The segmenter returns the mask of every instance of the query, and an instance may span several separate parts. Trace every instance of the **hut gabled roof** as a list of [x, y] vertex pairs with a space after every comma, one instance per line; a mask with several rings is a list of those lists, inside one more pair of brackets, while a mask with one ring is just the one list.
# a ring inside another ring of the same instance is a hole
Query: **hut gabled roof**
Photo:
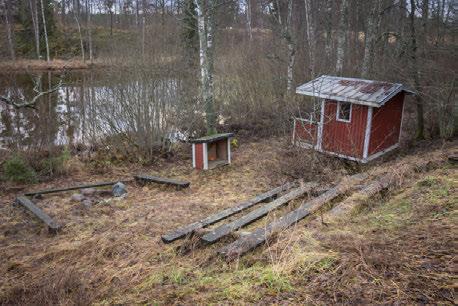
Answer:
[[414, 93], [406, 89], [404, 85], [396, 83], [392, 83], [354, 78], [349, 78], [323, 75], [309, 82], [297, 87], [296, 92], [298, 94], [353, 103], [377, 107], [381, 107], [394, 96], [403, 90], [409, 94], [413, 94]]

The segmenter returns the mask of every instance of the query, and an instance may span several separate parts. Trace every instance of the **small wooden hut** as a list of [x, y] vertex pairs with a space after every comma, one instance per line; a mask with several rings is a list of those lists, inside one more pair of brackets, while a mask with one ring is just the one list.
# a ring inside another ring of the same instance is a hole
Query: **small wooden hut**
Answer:
[[296, 90], [297, 94], [315, 97], [320, 99], [321, 103], [319, 114], [312, 114], [307, 118], [294, 118], [293, 142], [299, 146], [316, 149], [321, 152], [364, 163], [374, 159], [398, 147], [400, 138], [405, 94], [413, 94], [401, 84], [360, 79], [329, 76], [324, 75], [300, 86]]

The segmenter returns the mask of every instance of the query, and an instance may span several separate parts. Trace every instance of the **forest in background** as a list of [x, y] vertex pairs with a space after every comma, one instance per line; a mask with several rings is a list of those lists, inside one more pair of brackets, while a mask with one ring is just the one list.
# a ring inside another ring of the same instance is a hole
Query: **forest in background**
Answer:
[[380, 0], [362, 1], [266, 0], [229, 1], [215, 0], [106, 0], [102, 1], [88, 0], [2, 0], [0, 5], [3, 21], [0, 31], [3, 42], [0, 53], [3, 62], [37, 59], [49, 62], [54, 59], [77, 60], [104, 67], [104, 74], [116, 77], [120, 69], [129, 71], [144, 79], [151, 73], [174, 75], [183, 80], [181, 99], [182, 105], [188, 105], [189, 113], [181, 117], [175, 125], [186, 125], [195, 113], [205, 112], [205, 120], [185, 129], [202, 133], [206, 121], [207, 132], [226, 128], [288, 133], [291, 125], [289, 121], [292, 115], [313, 112], [313, 101], [294, 96], [296, 86], [321, 74], [338, 75], [402, 83], [418, 94], [410, 101], [408, 109], [411, 139], [451, 138], [455, 134], [457, 124], [456, 87], [457, 55], [456, 32], [456, 4], [448, 0]]

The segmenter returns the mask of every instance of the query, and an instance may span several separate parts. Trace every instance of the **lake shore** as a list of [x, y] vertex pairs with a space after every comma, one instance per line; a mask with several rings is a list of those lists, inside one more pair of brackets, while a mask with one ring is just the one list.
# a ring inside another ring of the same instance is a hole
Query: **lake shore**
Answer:
[[54, 71], [77, 70], [82, 70], [94, 68], [99, 68], [104, 65], [99, 61], [83, 61], [79, 59], [61, 60], [63, 59], [55, 59], [48, 62], [44, 60], [30, 59], [20, 59], [15, 61], [8, 61], [0, 62], [0, 73], [16, 72], [37, 71]]

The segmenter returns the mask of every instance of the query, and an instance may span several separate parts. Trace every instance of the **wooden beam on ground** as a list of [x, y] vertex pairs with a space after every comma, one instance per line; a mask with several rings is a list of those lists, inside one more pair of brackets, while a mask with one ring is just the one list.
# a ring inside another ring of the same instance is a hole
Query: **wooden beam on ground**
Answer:
[[344, 180], [335, 187], [329, 190], [323, 194], [311, 200], [304, 203], [298, 208], [288, 213], [277, 220], [269, 224], [265, 227], [259, 228], [254, 231], [249, 235], [244, 236], [232, 243], [220, 249], [218, 253], [226, 258], [226, 260], [232, 260], [239, 257], [263, 243], [275, 234], [295, 224], [299, 221], [318, 209], [325, 204], [341, 195], [351, 191], [355, 185], [360, 183], [368, 177], [366, 174], [357, 174], [359, 175], [354, 175]]
[[232, 222], [223, 225], [204, 235], [201, 239], [206, 243], [213, 243], [232, 232], [257, 220], [263, 217], [272, 211], [286, 204], [290, 201], [303, 195], [306, 193], [311, 192], [312, 189], [319, 185], [316, 183], [307, 183], [293, 190], [288, 193], [277, 199], [251, 212]]
[[283, 185], [261, 194], [255, 197], [241, 203], [233, 207], [228, 208], [218, 212], [203, 219], [197, 222], [192, 223], [179, 228], [164, 235], [162, 237], [163, 242], [168, 243], [172, 242], [194, 232], [199, 229], [211, 225], [249, 208], [259, 203], [271, 200], [279, 194], [293, 187], [297, 186], [297, 182], [291, 182]]
[[28, 210], [48, 226], [48, 230], [52, 233], [56, 233], [60, 230], [61, 226], [58, 224], [42, 210], [38, 207], [30, 200], [26, 197], [24, 196], [20, 196], [16, 198], [16, 203], [21, 205]]
[[98, 187], [109, 186], [114, 185], [119, 182], [123, 182], [124, 183], [132, 181], [130, 180], [122, 180], [118, 181], [108, 182], [93, 183], [74, 186], [62, 188], [50, 189], [37, 191], [33, 192], [25, 193], [25, 196], [32, 196], [46, 194], [62, 192], [74, 190], [75, 190]]
[[393, 174], [389, 173], [379, 178], [368, 184], [361, 187], [358, 191], [348, 198], [334, 206], [326, 215], [332, 218], [335, 217], [340, 217], [349, 213], [356, 207], [366, 201], [370, 198], [374, 196], [383, 190], [386, 189], [395, 184], [396, 180]]
[[137, 175], [133, 177], [139, 182], [146, 183], [150, 183], [152, 182], [162, 184], [172, 185], [177, 187], [177, 189], [181, 189], [184, 188], [189, 187], [190, 183], [190, 182], [186, 181], [182, 181], [168, 178], [164, 178], [155, 176], [145, 175]]

